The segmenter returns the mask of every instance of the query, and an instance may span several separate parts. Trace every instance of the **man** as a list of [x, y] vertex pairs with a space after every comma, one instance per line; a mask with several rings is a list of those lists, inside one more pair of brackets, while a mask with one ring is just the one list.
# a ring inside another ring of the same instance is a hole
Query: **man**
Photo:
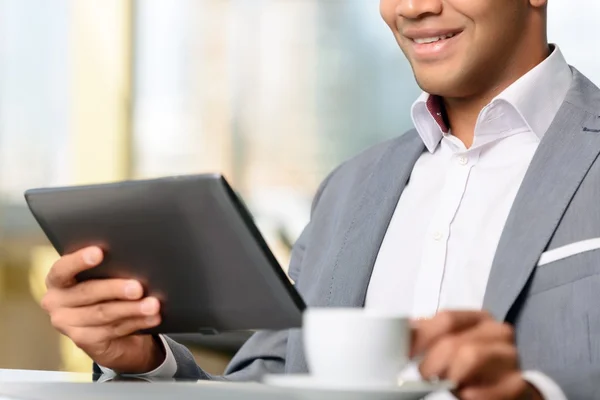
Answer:
[[[546, 0], [381, 0], [381, 13], [412, 66], [416, 79], [425, 93], [413, 106], [412, 115], [416, 130], [372, 148], [337, 168], [321, 185], [313, 203], [311, 220], [294, 247], [289, 273], [309, 306], [336, 306], [384, 309], [407, 314], [415, 318], [413, 352], [420, 360], [419, 369], [422, 377], [449, 379], [458, 384], [454, 395], [462, 399], [600, 399], [600, 309], [598, 305], [600, 284], [600, 161], [600, 90], [565, 62], [558, 47], [548, 45], [546, 35]], [[143, 298], [140, 283], [115, 280], [75, 284], [73, 277], [78, 271], [96, 266], [103, 257], [98, 249], [90, 248], [64, 257], [53, 266], [47, 280], [49, 290], [43, 301], [55, 327], [71, 338], [106, 371], [207, 379], [254, 380], [266, 373], [294, 373], [307, 371], [299, 332], [257, 332], [235, 356], [224, 377], [210, 376], [197, 367], [188, 350], [166, 337], [129, 336], [134, 331], [160, 323], [158, 300]]]

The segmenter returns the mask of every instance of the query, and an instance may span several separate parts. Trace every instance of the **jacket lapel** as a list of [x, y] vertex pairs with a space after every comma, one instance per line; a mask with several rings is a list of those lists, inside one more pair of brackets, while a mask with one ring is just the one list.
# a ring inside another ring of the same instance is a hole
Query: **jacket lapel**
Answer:
[[415, 131], [411, 131], [391, 143], [365, 180], [352, 210], [348, 214], [351, 219], [342, 241], [341, 247], [335, 258], [327, 302], [328, 306], [363, 307], [367, 289], [378, 252], [394, 212], [400, 196], [408, 181], [414, 165], [424, 149], [424, 144]]
[[600, 152], [600, 118], [595, 110], [600, 110], [600, 93], [596, 87], [574, 69], [574, 82], [566, 99], [540, 145], [525, 176], [508, 218], [498, 246], [488, 282], [483, 308], [489, 311], [497, 320], [505, 320], [509, 311], [526, 285], [542, 253], [546, 248], [561, 219], [577, 189]]

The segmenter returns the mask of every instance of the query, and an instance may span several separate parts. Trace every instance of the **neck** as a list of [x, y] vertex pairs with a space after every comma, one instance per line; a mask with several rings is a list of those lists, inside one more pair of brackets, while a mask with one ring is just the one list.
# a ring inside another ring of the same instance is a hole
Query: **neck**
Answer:
[[468, 149], [473, 143], [476, 123], [481, 110], [503, 91], [528, 72], [543, 61], [549, 54], [549, 47], [545, 40], [535, 45], [528, 43], [521, 47], [523, 50], [517, 53], [513, 53], [512, 58], [520, 61], [506, 66], [498, 77], [494, 79], [489, 79], [487, 85], [482, 90], [478, 90], [476, 94], [471, 96], [459, 98], [454, 98], [444, 97], [444, 105], [449, 124], [452, 130], [452, 134], [463, 142]]

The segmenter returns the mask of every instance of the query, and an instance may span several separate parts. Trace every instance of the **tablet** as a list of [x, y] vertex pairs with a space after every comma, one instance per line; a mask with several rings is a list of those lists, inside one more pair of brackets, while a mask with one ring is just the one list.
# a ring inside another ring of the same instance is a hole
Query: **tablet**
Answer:
[[130, 278], [140, 280], [147, 295], [157, 296], [161, 303], [162, 324], [143, 333], [213, 333], [237, 330], [275, 330], [300, 327], [305, 304], [270, 250], [247, 209], [223, 176], [216, 173], [82, 186], [32, 189], [25, 192], [25, 198], [30, 210], [54, 248], [62, 255], [93, 245], [104, 249], [106, 257], [102, 264], [78, 275], [77, 280], [116, 278]]

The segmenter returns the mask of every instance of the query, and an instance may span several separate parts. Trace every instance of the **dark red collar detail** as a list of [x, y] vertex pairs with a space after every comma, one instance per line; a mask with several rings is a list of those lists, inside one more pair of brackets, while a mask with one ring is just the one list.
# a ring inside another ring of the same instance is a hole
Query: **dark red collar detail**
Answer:
[[441, 96], [430, 95], [427, 100], [426, 104], [427, 108], [431, 115], [439, 126], [443, 133], [445, 134], [449, 133], [449, 129], [446, 117], [445, 116], [445, 111], [443, 102]]

